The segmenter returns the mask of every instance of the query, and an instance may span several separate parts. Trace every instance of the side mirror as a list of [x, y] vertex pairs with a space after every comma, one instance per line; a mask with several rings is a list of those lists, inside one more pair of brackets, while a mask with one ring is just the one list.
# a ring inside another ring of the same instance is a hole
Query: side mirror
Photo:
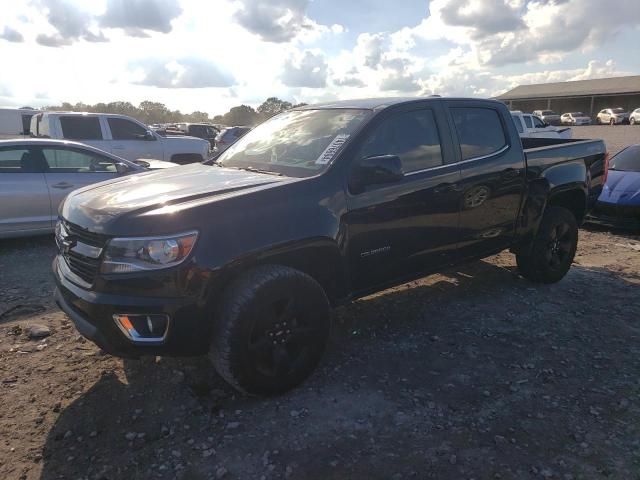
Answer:
[[120, 175], [129, 173], [129, 168], [126, 164], [122, 163], [116, 163], [115, 165], [117, 173]]
[[400, 159], [397, 155], [381, 155], [364, 158], [356, 162], [352, 170], [349, 181], [350, 190], [355, 193], [360, 193], [364, 191], [367, 186], [374, 185], [388, 184], [400, 181], [404, 176]]
[[149, 130], [145, 131], [144, 140], [149, 141], [155, 141], [156, 139], [155, 135]]

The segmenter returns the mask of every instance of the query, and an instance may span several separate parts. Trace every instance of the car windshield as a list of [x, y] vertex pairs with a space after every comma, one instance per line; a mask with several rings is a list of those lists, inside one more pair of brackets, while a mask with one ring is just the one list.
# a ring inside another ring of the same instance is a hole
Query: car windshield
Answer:
[[640, 143], [629, 147], [623, 150], [613, 157], [610, 162], [610, 170], [633, 172], [640, 172]]
[[546, 111], [542, 111], [542, 115], [556, 115], [555, 112], [548, 110]]
[[612, 109], [612, 111], [614, 114], [621, 113], [625, 113], [624, 109], [620, 108], [616, 108]]
[[574, 112], [569, 115], [571, 115], [575, 117], [581, 117], [585, 115], [581, 112]]
[[315, 175], [328, 167], [342, 146], [371, 113], [369, 110], [353, 109], [318, 109], [316, 110], [297, 110], [285, 112], [266, 121], [249, 132], [218, 157], [216, 163], [225, 167], [263, 171], [295, 177], [306, 177]]

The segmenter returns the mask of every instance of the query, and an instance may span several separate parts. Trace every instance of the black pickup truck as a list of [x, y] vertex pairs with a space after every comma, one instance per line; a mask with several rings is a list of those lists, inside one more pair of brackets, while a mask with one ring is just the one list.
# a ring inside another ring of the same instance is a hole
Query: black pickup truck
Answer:
[[455, 264], [511, 249], [523, 276], [535, 282], [557, 282], [568, 272], [576, 250], [579, 225], [600, 192], [606, 167], [606, 148], [601, 140], [526, 139], [524, 148], [506, 105], [490, 100], [432, 98], [386, 99], [339, 102], [290, 110], [258, 126], [209, 164], [197, 164], [128, 176], [76, 190], [62, 204], [55, 236], [60, 250], [53, 264], [57, 286], [55, 298], [82, 334], [108, 352], [121, 356], [209, 354], [218, 372], [235, 388], [253, 394], [273, 394], [293, 387], [310, 374], [321, 358], [330, 331], [331, 307]]

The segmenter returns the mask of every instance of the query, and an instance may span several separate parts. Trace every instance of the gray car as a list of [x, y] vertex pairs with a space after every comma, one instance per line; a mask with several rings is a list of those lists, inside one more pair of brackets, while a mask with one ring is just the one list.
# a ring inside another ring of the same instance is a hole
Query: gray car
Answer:
[[251, 127], [239, 126], [224, 128], [216, 137], [215, 142], [215, 153], [221, 153], [229, 147], [249, 131], [251, 130]]
[[561, 125], [561, 118], [559, 114], [551, 110], [536, 110], [532, 112], [533, 115], [538, 117], [544, 122], [550, 125]]
[[169, 163], [155, 160], [145, 160], [142, 166], [98, 149], [75, 142], [56, 140], [36, 139], [0, 140], [0, 238], [19, 237], [53, 232], [56, 221], [59, 203], [73, 190], [91, 184], [115, 178], [120, 175], [143, 172], [149, 169], [160, 168]]

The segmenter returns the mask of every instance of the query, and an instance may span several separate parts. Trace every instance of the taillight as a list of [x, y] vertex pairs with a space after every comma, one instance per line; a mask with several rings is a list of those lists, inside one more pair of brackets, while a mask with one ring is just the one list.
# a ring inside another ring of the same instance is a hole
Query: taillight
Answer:
[[605, 154], [604, 163], [604, 174], [603, 185], [606, 184], [607, 179], [608, 175], [609, 167], [610, 154], [608, 152]]

